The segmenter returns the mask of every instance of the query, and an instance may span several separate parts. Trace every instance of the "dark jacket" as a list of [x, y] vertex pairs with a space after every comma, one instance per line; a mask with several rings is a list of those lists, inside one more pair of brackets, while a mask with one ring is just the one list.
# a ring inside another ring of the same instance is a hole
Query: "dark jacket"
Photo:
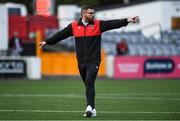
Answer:
[[75, 21], [70, 24], [65, 28], [62, 30], [58, 32], [50, 38], [46, 40], [46, 42], [48, 45], [52, 45], [68, 37], [73, 36], [75, 37], [76, 51], [76, 52], [78, 63], [89, 62], [96, 63], [100, 63], [101, 59], [101, 34], [106, 31], [119, 28], [128, 24], [127, 19], [111, 20], [105, 21], [99, 20], [95, 20], [87, 25], [88, 26], [84, 26], [82, 22], [82, 19], [78, 20], [80, 21]]

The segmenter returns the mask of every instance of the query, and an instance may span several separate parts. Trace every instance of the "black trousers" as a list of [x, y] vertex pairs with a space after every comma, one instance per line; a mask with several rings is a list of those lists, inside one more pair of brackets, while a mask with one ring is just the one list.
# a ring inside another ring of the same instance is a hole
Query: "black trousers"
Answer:
[[99, 68], [99, 64], [93, 63], [82, 63], [78, 64], [79, 71], [82, 79], [85, 85], [86, 89], [86, 95], [87, 105], [89, 105], [93, 108], [95, 108], [95, 80], [97, 76]]

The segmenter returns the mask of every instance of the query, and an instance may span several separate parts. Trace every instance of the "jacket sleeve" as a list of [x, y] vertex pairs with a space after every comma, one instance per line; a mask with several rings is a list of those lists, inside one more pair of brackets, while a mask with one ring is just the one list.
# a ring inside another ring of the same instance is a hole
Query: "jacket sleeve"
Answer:
[[127, 26], [128, 24], [127, 18], [123, 19], [119, 19], [113, 20], [108, 20], [106, 21], [100, 20], [100, 31], [103, 32], [114, 29], [120, 28], [124, 26]]
[[45, 40], [47, 45], [51, 45], [55, 44], [60, 41], [69, 37], [73, 35], [72, 28], [72, 24], [70, 24], [62, 30], [58, 32], [51, 37]]

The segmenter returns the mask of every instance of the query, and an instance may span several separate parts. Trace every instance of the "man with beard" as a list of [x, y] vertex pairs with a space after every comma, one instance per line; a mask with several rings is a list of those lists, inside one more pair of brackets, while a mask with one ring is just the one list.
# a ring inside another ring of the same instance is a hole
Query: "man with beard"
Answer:
[[128, 23], [136, 23], [137, 16], [135, 17], [130, 17], [122, 19], [110, 20], [105, 21], [103, 20], [98, 20], [94, 19], [95, 12], [93, 7], [89, 5], [86, 5], [81, 8], [81, 17], [78, 21], [74, 21], [67, 26], [67, 27], [62, 30], [58, 32], [50, 38], [45, 40], [45, 41], [39, 43], [39, 46], [42, 47], [46, 45], [52, 45], [62, 40], [71, 36], [74, 36], [75, 40], [76, 50], [77, 59], [78, 63], [78, 68], [82, 79], [85, 85], [86, 89], [86, 94], [87, 106], [85, 112], [84, 117], [93, 117], [97, 116], [96, 110], [95, 107], [95, 87], [94, 89], [95, 84], [95, 80], [97, 76], [101, 59], [101, 34], [106, 31], [119, 28], [128, 25]]

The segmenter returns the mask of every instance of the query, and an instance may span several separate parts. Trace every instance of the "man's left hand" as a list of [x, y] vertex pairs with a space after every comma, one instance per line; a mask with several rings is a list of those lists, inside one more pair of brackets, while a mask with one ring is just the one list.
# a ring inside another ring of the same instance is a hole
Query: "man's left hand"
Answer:
[[128, 17], [127, 20], [129, 23], [137, 23], [139, 18], [140, 17], [136, 16], [134, 17]]

